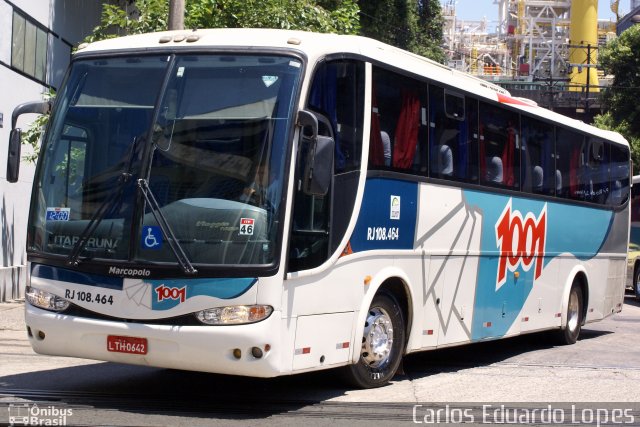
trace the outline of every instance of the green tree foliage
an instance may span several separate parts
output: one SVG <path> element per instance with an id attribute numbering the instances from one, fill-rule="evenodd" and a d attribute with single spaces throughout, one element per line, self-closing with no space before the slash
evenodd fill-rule
<path id="1" fill-rule="evenodd" d="M 615 76 L 612 86 L 605 92 L 603 99 L 607 112 L 602 115 L 596 116 L 594 122 L 596 126 L 621 133 L 630 142 L 632 149 L 632 156 L 636 170 L 640 164 L 640 103 L 638 99 L 640 95 L 640 50 L 640 26 L 636 25 L 623 32 L 619 37 L 608 44 L 599 54 L 599 62 L 607 73 Z"/>
<path id="2" fill-rule="evenodd" d="M 360 0 L 359 2 L 361 13 L 360 21 L 361 27 L 361 34 L 367 37 L 373 38 L 385 43 L 404 49 L 409 49 L 410 23 L 408 17 L 408 0 Z"/>
<path id="3" fill-rule="evenodd" d="M 326 0 L 322 1 L 302 0 L 185 0 L 185 28 L 275 28 L 346 34 L 357 34 L 359 30 L 358 7 L 356 0 Z M 119 36 L 167 30 L 168 0 L 137 0 L 124 6 L 105 4 L 102 12 L 101 23 L 85 41 L 92 41 Z"/>
<path id="4" fill-rule="evenodd" d="M 416 35 L 411 50 L 414 52 L 427 57 L 440 63 L 444 63 L 445 57 L 442 47 L 443 43 L 443 27 L 444 23 L 441 5 L 439 0 L 418 0 L 417 23 L 417 28 L 414 30 Z"/>
<path id="5" fill-rule="evenodd" d="M 49 114 L 44 114 L 38 116 L 21 135 L 21 143 L 31 148 L 27 153 L 23 155 L 22 160 L 33 163 L 36 162 L 39 152 L 41 138 L 48 123 L 49 118 Z M 53 89 L 49 89 L 49 91 L 43 95 L 43 100 L 53 102 L 53 98 L 55 97 L 55 92 Z"/>
<path id="6" fill-rule="evenodd" d="M 137 0 L 133 3 L 125 2 L 123 6 L 105 3 L 102 9 L 100 25 L 94 28 L 93 33 L 85 38 L 85 42 L 91 42 L 120 36 L 166 30 L 168 26 L 168 14 L 169 12 L 167 0 Z"/>
<path id="7" fill-rule="evenodd" d="M 187 2 L 186 11 L 185 25 L 189 27 L 263 28 L 273 28 L 303 30 L 344 34 L 355 34 L 358 30 L 358 15 L 357 2 L 350 0 L 325 2 L 326 8 L 311 0 L 201 0 Z"/>
<path id="8" fill-rule="evenodd" d="M 444 53 L 441 46 L 443 39 L 442 33 L 443 19 L 439 0 L 359 0 L 361 12 L 360 22 L 362 35 L 376 39 L 388 44 L 404 49 L 440 62 L 444 61 Z"/>

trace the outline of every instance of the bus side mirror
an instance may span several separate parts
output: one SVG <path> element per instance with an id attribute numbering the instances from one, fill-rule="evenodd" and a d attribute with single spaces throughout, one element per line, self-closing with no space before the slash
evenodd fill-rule
<path id="1" fill-rule="evenodd" d="M 48 101 L 40 101 L 36 102 L 30 102 L 18 105 L 14 110 L 12 114 L 12 131 L 11 129 L 8 149 L 6 179 L 9 183 L 14 183 L 18 181 L 20 161 L 21 159 L 21 129 L 16 127 L 18 117 L 22 114 L 30 113 L 43 114 L 49 113 L 51 109 L 51 103 Z"/>
<path id="2" fill-rule="evenodd" d="M 21 129 L 19 128 L 11 129 L 8 150 L 7 166 L 6 175 L 6 180 L 10 183 L 15 183 L 18 181 L 21 151 Z"/>
<path id="3" fill-rule="evenodd" d="M 302 188 L 303 192 L 308 195 L 318 196 L 322 196 L 326 195 L 332 182 L 335 141 L 331 136 L 326 136 L 318 135 L 318 117 L 313 113 L 305 110 L 301 110 L 298 115 L 298 125 L 301 126 L 301 141 L 307 144 Z"/>
<path id="4" fill-rule="evenodd" d="M 333 138 L 324 136 L 318 136 L 314 149 L 309 151 L 305 168 L 304 183 L 303 191 L 308 195 L 323 196 L 327 194 L 333 177 L 333 167 L 335 143 Z"/>

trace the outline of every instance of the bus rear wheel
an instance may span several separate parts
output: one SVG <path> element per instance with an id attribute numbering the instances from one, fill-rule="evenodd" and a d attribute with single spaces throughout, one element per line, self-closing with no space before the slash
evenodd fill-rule
<path id="1" fill-rule="evenodd" d="M 576 282 L 574 282 L 571 287 L 567 309 L 567 319 L 565 327 L 559 331 L 558 337 L 558 341 L 562 344 L 570 345 L 576 342 L 580 333 L 583 320 L 583 302 L 584 300 L 581 286 Z"/>
<path id="2" fill-rule="evenodd" d="M 405 339 L 405 330 L 402 310 L 393 295 L 386 292 L 380 292 L 374 298 L 368 311 L 361 342 L 360 357 L 356 364 L 345 367 L 345 378 L 351 385 L 362 388 L 373 388 L 382 386 L 388 383 L 396 373 L 401 362 Z"/>

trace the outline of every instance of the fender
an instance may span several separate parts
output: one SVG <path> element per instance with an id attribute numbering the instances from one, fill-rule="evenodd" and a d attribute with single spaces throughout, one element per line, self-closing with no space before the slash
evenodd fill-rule
<path id="1" fill-rule="evenodd" d="M 362 337 L 367 314 L 373 299 L 385 282 L 390 279 L 399 279 L 402 283 L 404 289 L 408 296 L 408 304 L 410 312 L 414 312 L 413 303 L 415 300 L 409 278 L 402 270 L 396 267 L 390 266 L 382 269 L 375 274 L 368 285 L 365 285 L 366 289 L 359 309 L 356 313 L 356 320 L 354 323 L 354 328 L 352 340 L 353 343 L 352 348 L 351 361 L 355 364 L 360 356 L 360 338 Z M 408 324 L 405 332 L 407 335 L 405 338 L 407 343 L 411 334 L 412 324 Z M 405 313 L 405 315 L 411 317 L 409 313 Z"/>
<path id="2" fill-rule="evenodd" d="M 589 287 L 589 278 L 585 268 L 582 264 L 579 264 L 574 266 L 567 276 L 565 281 L 562 295 L 561 316 L 561 329 L 566 329 L 567 320 L 568 304 L 571 287 L 575 279 L 580 272 L 586 277 L 586 286 Z M 583 306 L 583 311 L 585 308 Z"/>

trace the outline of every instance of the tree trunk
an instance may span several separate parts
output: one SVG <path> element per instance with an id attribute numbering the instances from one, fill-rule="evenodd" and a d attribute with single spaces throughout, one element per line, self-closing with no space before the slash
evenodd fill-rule
<path id="1" fill-rule="evenodd" d="M 169 0 L 169 19 L 168 30 L 184 30 L 184 19 L 185 5 L 184 0 Z"/>

